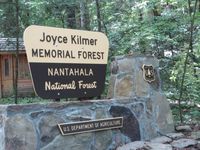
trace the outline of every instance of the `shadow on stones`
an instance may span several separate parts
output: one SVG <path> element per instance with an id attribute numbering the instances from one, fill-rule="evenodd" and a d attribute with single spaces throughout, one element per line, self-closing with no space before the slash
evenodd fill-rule
<path id="1" fill-rule="evenodd" d="M 139 124 L 138 121 L 134 115 L 129 108 L 124 107 L 120 106 L 111 106 L 110 111 L 109 109 L 110 114 L 114 117 L 123 117 L 123 127 L 120 129 L 121 133 L 122 133 L 127 136 L 132 140 L 130 141 L 136 141 L 141 139 L 140 134 Z"/>

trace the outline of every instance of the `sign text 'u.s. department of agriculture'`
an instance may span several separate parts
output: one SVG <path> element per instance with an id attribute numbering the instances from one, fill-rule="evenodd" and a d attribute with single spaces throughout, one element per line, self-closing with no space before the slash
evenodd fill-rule
<path id="1" fill-rule="evenodd" d="M 117 117 L 113 118 L 107 119 L 91 120 L 87 121 L 82 121 L 74 123 L 64 123 L 58 124 L 58 126 L 62 135 L 67 135 L 83 133 L 87 132 L 100 131 L 112 129 L 122 128 L 123 126 L 123 117 Z"/>

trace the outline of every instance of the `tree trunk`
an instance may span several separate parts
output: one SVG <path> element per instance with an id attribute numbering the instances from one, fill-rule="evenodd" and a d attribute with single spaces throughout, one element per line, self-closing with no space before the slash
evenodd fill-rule
<path id="1" fill-rule="evenodd" d="M 106 25 L 104 21 L 102 21 L 102 22 L 104 29 L 106 35 L 108 35 L 108 31 Z"/>
<path id="2" fill-rule="evenodd" d="M 98 31 L 101 32 L 101 18 L 100 9 L 99 0 L 95 0 L 96 4 L 97 20 L 98 22 Z"/>
<path id="3" fill-rule="evenodd" d="M 76 27 L 76 6 L 71 6 L 68 8 L 67 17 L 67 26 L 68 28 L 75 29 Z"/>
<path id="4" fill-rule="evenodd" d="M 200 12 L 200 0 L 199 1 L 198 11 Z"/>
<path id="5" fill-rule="evenodd" d="M 90 18 L 88 4 L 88 0 L 86 0 L 85 7 L 85 28 L 88 30 L 90 30 Z"/>
<path id="6" fill-rule="evenodd" d="M 0 2 L 0 4 L 5 4 L 4 7 L 5 10 L 3 12 L 3 17 L 0 19 L 2 19 L 1 23 L 1 27 L 3 30 L 4 36 L 7 37 L 11 37 L 11 38 L 15 37 L 16 33 L 16 11 L 12 11 L 15 10 L 16 10 L 16 6 L 15 3 L 10 0 L 6 1 L 8 2 Z"/>
<path id="7" fill-rule="evenodd" d="M 86 21 L 85 14 L 85 0 L 80 0 L 80 21 L 81 29 L 85 29 L 85 19 Z"/>
<path id="8" fill-rule="evenodd" d="M 139 21 L 143 21 L 143 12 L 140 8 L 139 11 Z"/>
<path id="9" fill-rule="evenodd" d="M 90 24 L 89 11 L 87 5 L 87 0 L 80 0 L 80 25 L 81 29 L 85 29 L 89 30 L 90 28 Z"/>
<path id="10" fill-rule="evenodd" d="M 18 0 L 15 0 L 16 10 L 16 61 L 15 76 L 15 88 L 14 86 L 15 93 L 14 91 L 15 95 L 15 104 L 19 103 L 18 102 L 18 61 L 19 57 L 18 59 L 19 55 L 19 4 Z"/>
<path id="11" fill-rule="evenodd" d="M 180 89 L 179 102 L 178 100 L 179 105 L 179 109 L 180 121 L 183 122 L 182 108 L 181 103 L 183 92 L 185 77 L 186 72 L 187 68 L 187 64 L 189 55 L 189 53 L 193 51 L 193 42 L 194 26 L 195 17 L 196 13 L 197 5 L 198 0 L 195 1 L 195 5 L 193 13 L 192 12 L 191 2 L 192 1 L 188 0 L 189 13 L 190 17 L 190 32 L 189 47 L 186 54 L 184 65 L 183 75 L 182 76 Z"/>

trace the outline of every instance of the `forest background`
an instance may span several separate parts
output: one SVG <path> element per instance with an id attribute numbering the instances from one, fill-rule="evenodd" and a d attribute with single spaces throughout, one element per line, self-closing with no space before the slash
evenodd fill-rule
<path id="1" fill-rule="evenodd" d="M 173 114 L 176 120 L 183 122 L 188 121 L 200 121 L 200 0 L 50 0 L 46 1 L 36 0 L 0 0 L 0 37 L 11 38 L 21 38 L 26 27 L 33 24 L 39 25 L 66 28 L 99 31 L 106 34 L 110 42 L 109 55 L 109 64 L 112 57 L 118 55 L 124 55 L 130 53 L 139 53 L 148 55 L 152 55 L 158 58 L 160 63 L 160 71 L 162 83 L 162 88 L 170 102 L 173 109 Z M 108 68 L 106 79 L 106 87 L 108 84 L 110 72 Z"/>

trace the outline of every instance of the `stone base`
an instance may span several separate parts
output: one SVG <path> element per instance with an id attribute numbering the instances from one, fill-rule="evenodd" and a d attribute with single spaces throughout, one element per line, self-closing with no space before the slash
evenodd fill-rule
<path id="1" fill-rule="evenodd" d="M 89 101 L 79 102 L 53 103 L 45 104 L 19 105 L 14 105 L 0 106 L 0 149 L 7 150 L 79 150 L 77 149 L 86 150 L 91 150 L 114 149 L 123 144 L 133 141 L 144 140 L 148 140 L 159 135 L 158 131 L 164 133 L 173 132 L 173 126 L 172 117 L 170 119 L 168 109 L 164 107 L 166 106 L 161 104 L 159 99 L 144 98 L 132 97 L 134 98 Z M 62 136 L 57 126 L 60 123 L 67 123 L 88 120 L 103 119 L 115 117 L 119 117 L 120 116 L 124 118 L 123 128 L 110 130 L 86 133 L 78 134 L 74 135 Z M 156 103 L 150 103 L 150 101 L 154 101 Z M 162 110 L 166 113 L 161 113 Z"/>

